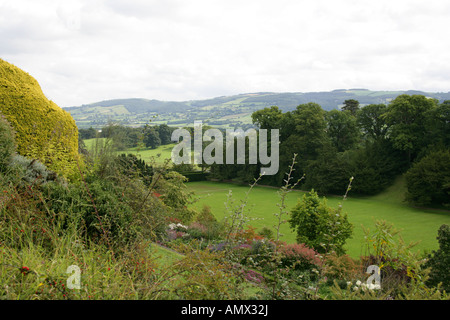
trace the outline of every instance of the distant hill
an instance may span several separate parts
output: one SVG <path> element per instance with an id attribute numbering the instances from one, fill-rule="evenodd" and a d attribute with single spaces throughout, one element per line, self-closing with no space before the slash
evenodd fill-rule
<path id="1" fill-rule="evenodd" d="M 251 93 L 228 96 L 223 96 L 210 99 L 185 101 L 180 102 L 143 99 L 138 98 L 107 100 L 75 107 L 65 108 L 76 121 L 79 128 L 96 127 L 102 127 L 110 121 L 118 122 L 124 125 L 133 126 L 140 126 L 150 122 L 159 124 L 164 123 L 175 126 L 192 125 L 194 120 L 202 120 L 206 123 L 221 127 L 243 127 L 251 125 L 251 113 L 257 110 L 272 106 L 277 106 L 285 112 L 293 110 L 300 104 L 311 102 L 317 103 L 327 110 L 335 109 L 341 107 L 344 101 L 350 99 L 358 100 L 362 106 L 369 104 L 387 104 L 400 94 L 418 94 L 437 99 L 441 101 L 450 100 L 450 92 L 444 93 L 435 93 L 409 90 L 405 91 L 373 91 L 366 89 L 340 89 L 327 92 L 293 92 L 279 93 L 267 92 Z"/>

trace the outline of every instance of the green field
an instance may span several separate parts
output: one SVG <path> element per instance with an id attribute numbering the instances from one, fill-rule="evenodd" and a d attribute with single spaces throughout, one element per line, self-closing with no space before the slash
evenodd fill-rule
<path id="1" fill-rule="evenodd" d="M 336 207 L 341 203 L 343 207 L 343 211 L 347 212 L 349 220 L 354 226 L 353 238 L 347 241 L 347 253 L 357 259 L 364 251 L 363 243 L 364 233 L 361 225 L 372 230 L 376 220 L 385 220 L 393 224 L 395 228 L 400 229 L 402 236 L 406 243 L 421 241 L 414 248 L 423 252 L 438 249 L 438 244 L 436 238 L 438 228 L 443 224 L 450 224 L 450 212 L 444 210 L 422 209 L 410 207 L 401 201 L 404 188 L 404 179 L 399 179 L 392 187 L 377 196 L 367 197 L 355 197 L 350 194 L 347 200 L 343 201 L 343 197 L 327 197 L 329 206 Z M 231 190 L 236 203 L 245 198 L 245 193 L 249 190 L 249 186 L 242 186 L 228 183 L 212 182 L 192 182 L 187 184 L 189 189 L 195 192 L 199 200 L 193 205 L 197 208 L 201 208 L 204 204 L 208 205 L 219 220 L 223 219 L 226 213 L 225 204 L 229 190 Z M 251 221 L 251 225 L 259 229 L 265 226 L 272 227 L 276 222 L 273 213 L 278 212 L 279 197 L 275 188 L 257 186 L 249 194 L 249 216 L 258 219 Z M 282 225 L 283 240 L 290 243 L 295 242 L 295 235 L 289 227 L 288 222 Z M 292 208 L 304 192 L 294 191 L 287 196 L 287 208 Z"/>
<path id="2" fill-rule="evenodd" d="M 172 150 L 176 144 L 170 144 L 168 145 L 161 145 L 155 149 L 145 148 L 131 148 L 124 150 L 118 151 L 118 153 L 129 153 L 137 155 L 141 157 L 145 161 L 149 163 L 153 156 L 157 163 L 163 163 L 166 159 L 170 159 Z M 106 138 L 95 138 L 89 139 L 84 140 L 87 150 L 90 151 L 95 147 L 96 141 L 98 141 L 97 143 L 101 144 L 105 142 Z"/>

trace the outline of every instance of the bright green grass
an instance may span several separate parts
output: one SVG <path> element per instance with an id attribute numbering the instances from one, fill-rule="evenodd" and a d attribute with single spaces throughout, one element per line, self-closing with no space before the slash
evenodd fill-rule
<path id="1" fill-rule="evenodd" d="M 165 268 L 169 267 L 183 258 L 183 255 L 180 254 L 174 251 L 167 248 L 161 246 L 155 243 L 152 243 L 151 248 L 152 254 L 155 258 L 156 261 L 161 268 Z"/>
<path id="2" fill-rule="evenodd" d="M 163 162 L 167 159 L 171 159 L 171 154 L 172 150 L 176 144 L 171 144 L 167 145 L 162 145 L 156 148 L 157 149 L 152 149 L 144 148 L 146 149 L 132 148 L 128 149 L 124 151 L 120 151 L 120 153 L 129 153 L 139 155 L 141 158 L 143 160 L 150 163 L 151 158 L 154 157 L 156 162 L 158 163 L 162 163 Z"/>
<path id="3" fill-rule="evenodd" d="M 337 207 L 341 202 L 344 211 L 348 213 L 349 220 L 354 226 L 353 238 L 347 241 L 347 253 L 356 258 L 364 253 L 363 239 L 364 233 L 361 226 L 373 230 L 375 220 L 385 220 L 393 224 L 395 228 L 400 229 L 402 236 L 406 243 L 420 241 L 418 245 L 414 248 L 423 252 L 438 249 L 438 244 L 436 238 L 438 228 L 443 224 L 450 224 L 450 212 L 442 210 L 420 209 L 411 207 L 402 202 L 401 197 L 404 189 L 403 180 L 399 179 L 392 187 L 377 196 L 369 197 L 353 197 L 350 192 L 348 199 L 343 201 L 342 197 L 328 197 L 328 206 Z M 189 189 L 195 192 L 200 199 L 194 206 L 199 209 L 205 204 L 211 207 L 212 211 L 220 221 L 226 214 L 225 204 L 229 190 L 233 191 L 233 198 L 237 200 L 244 199 L 249 187 L 217 182 L 192 182 L 187 184 Z M 255 187 L 249 194 L 250 216 L 259 220 L 251 221 L 251 225 L 259 229 L 265 226 L 272 228 L 276 221 L 273 213 L 278 211 L 279 196 L 276 189 L 267 187 Z M 281 229 L 284 234 L 282 240 L 291 243 L 295 242 L 295 235 L 289 227 L 288 223 L 284 223 Z M 304 193 L 300 191 L 294 191 L 288 195 L 286 203 L 289 209 L 295 206 L 298 200 Z"/>
<path id="4" fill-rule="evenodd" d="M 170 144 L 168 145 L 161 145 L 155 149 L 143 148 L 131 148 L 124 150 L 118 151 L 119 154 L 124 153 L 129 153 L 137 155 L 141 157 L 141 159 L 149 163 L 150 163 L 153 156 L 157 163 L 163 163 L 167 159 L 171 159 L 171 154 L 172 150 L 176 144 Z M 96 143 L 97 137 L 92 139 L 85 139 L 84 142 L 88 151 L 92 150 Z M 98 143 L 100 144 L 105 142 L 107 138 L 98 138 Z"/>

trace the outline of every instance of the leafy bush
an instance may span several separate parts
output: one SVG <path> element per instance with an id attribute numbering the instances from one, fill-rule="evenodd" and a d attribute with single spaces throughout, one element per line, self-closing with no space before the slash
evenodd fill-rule
<path id="1" fill-rule="evenodd" d="M 428 261 L 424 264 L 424 268 L 431 268 L 431 270 L 427 284 L 432 286 L 436 286 L 440 283 L 442 283 L 442 289 L 446 291 L 446 292 L 450 292 L 450 277 L 449 273 L 450 257 L 450 226 L 445 224 L 439 228 L 438 233 L 437 239 L 439 243 L 439 249 L 428 256 Z"/>
<path id="2" fill-rule="evenodd" d="M 358 261 L 345 254 L 346 255 L 337 255 L 335 252 L 326 256 L 324 266 L 324 275 L 327 279 L 328 285 L 332 284 L 334 280 L 346 282 L 350 280 L 356 280 L 361 278 L 362 268 L 360 261 Z"/>
<path id="3" fill-rule="evenodd" d="M 339 254 L 344 253 L 344 246 L 346 241 L 352 234 L 352 225 L 347 218 L 347 214 L 342 213 L 341 207 L 335 209 L 327 206 L 326 198 L 320 200 L 316 192 L 314 190 L 304 195 L 291 212 L 291 217 L 289 221 L 291 228 L 295 230 L 297 234 L 296 238 L 298 243 L 303 243 L 319 252 L 327 252 L 335 251 Z"/>
<path id="4" fill-rule="evenodd" d="M 271 229 L 267 227 L 263 227 L 262 229 L 258 231 L 258 235 L 262 236 L 264 238 L 269 240 L 273 240 L 274 236 L 274 232 Z"/>
<path id="5" fill-rule="evenodd" d="M 250 255 L 251 259 L 252 262 L 263 267 L 270 261 L 272 260 L 272 254 L 275 252 L 276 246 L 273 242 L 263 239 L 261 240 L 256 240 L 251 243 Z"/>
<path id="6" fill-rule="evenodd" d="M 12 157 L 16 151 L 16 146 L 13 129 L 12 128 L 4 117 L 0 114 L 0 168 L 0 172 L 5 172 L 7 167 L 11 161 Z"/>
<path id="7" fill-rule="evenodd" d="M 65 187 L 56 183 L 49 183 L 42 186 L 43 192 L 47 198 L 46 205 L 50 209 L 53 214 L 61 218 L 60 222 L 63 228 L 66 229 L 72 226 L 76 226 L 81 236 L 95 242 L 112 243 L 119 246 L 136 236 L 136 229 L 132 228 L 133 224 L 133 209 L 115 195 L 114 185 L 105 181 L 95 181 L 86 185 L 80 184 L 75 184 Z"/>
<path id="8" fill-rule="evenodd" d="M 120 166 L 119 170 L 125 175 L 132 177 L 137 177 L 143 180 L 146 185 L 150 187 L 153 175 L 153 168 L 147 164 L 146 164 L 144 160 L 140 159 L 134 154 L 121 154 L 116 158 L 119 165 Z"/>
<path id="9" fill-rule="evenodd" d="M 14 155 L 10 164 L 11 173 L 17 178 L 24 181 L 28 184 L 40 184 L 45 183 L 49 181 L 53 181 L 57 180 L 57 175 L 55 172 L 51 171 L 43 164 L 39 161 L 35 159 L 31 160 L 20 155 Z"/>
<path id="10" fill-rule="evenodd" d="M 282 254 L 281 262 L 283 267 L 289 267 L 299 271 L 309 270 L 320 265 L 321 260 L 318 257 L 318 253 L 304 244 L 286 244 L 280 247 L 280 251 Z"/>
<path id="11" fill-rule="evenodd" d="M 418 205 L 428 205 L 435 204 L 439 205 L 450 206 L 449 196 L 450 198 L 450 149 L 435 151 L 430 153 L 412 166 L 406 174 L 406 180 L 407 188 L 406 199 L 411 203 Z"/>

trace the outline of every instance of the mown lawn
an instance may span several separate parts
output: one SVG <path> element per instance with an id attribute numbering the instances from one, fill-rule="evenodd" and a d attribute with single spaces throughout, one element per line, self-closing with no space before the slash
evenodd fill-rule
<path id="1" fill-rule="evenodd" d="M 354 226 L 354 233 L 353 238 L 347 241 L 347 253 L 356 258 L 365 253 L 363 244 L 364 234 L 362 226 L 373 230 L 375 220 L 385 220 L 393 224 L 395 228 L 400 229 L 402 236 L 406 243 L 419 241 L 419 244 L 414 248 L 422 252 L 437 249 L 438 245 L 436 238 L 438 228 L 443 224 L 450 224 L 450 211 L 418 208 L 414 208 L 402 202 L 402 196 L 404 188 L 404 182 L 401 178 L 393 186 L 381 194 L 370 197 L 355 197 L 350 193 L 347 200 L 343 201 L 343 197 L 328 197 L 328 205 L 334 207 L 342 203 L 344 212 L 348 214 L 349 220 Z M 230 189 L 237 204 L 243 198 L 250 187 L 228 183 L 214 182 L 191 182 L 187 184 L 188 188 L 196 193 L 198 200 L 193 206 L 200 209 L 204 204 L 210 206 L 212 211 L 220 221 L 227 214 L 225 204 Z M 249 194 L 248 216 L 256 219 L 249 223 L 258 229 L 265 227 L 273 227 L 276 222 L 274 213 L 278 211 L 279 196 L 276 189 L 262 186 L 257 186 Z M 295 235 L 286 222 L 281 228 L 283 235 L 282 240 L 291 243 L 295 242 Z M 294 191 L 288 195 L 286 202 L 288 208 L 294 207 L 298 200 L 304 193 L 300 191 Z"/>

